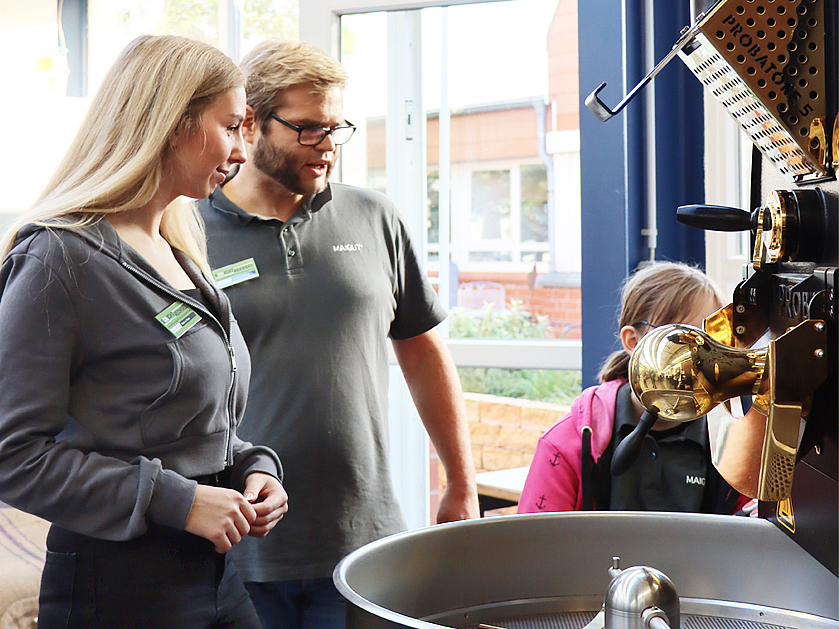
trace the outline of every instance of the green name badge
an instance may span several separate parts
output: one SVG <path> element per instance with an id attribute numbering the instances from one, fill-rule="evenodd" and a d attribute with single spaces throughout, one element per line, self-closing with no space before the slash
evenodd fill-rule
<path id="1" fill-rule="evenodd" d="M 213 270 L 213 276 L 218 288 L 222 289 L 259 277 L 259 274 L 253 257 L 248 259 Z"/>
<path id="2" fill-rule="evenodd" d="M 197 312 L 187 305 L 181 302 L 175 302 L 154 317 L 170 332 L 177 338 L 179 338 L 200 321 L 201 317 Z"/>

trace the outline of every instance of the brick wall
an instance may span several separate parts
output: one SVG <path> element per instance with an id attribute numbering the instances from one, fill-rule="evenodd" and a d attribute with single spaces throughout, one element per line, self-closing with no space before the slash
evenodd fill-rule
<path id="1" fill-rule="evenodd" d="M 477 472 L 491 471 L 529 465 L 532 460 L 538 437 L 570 410 L 568 406 L 472 393 L 464 393 L 466 403 L 473 457 Z"/>
<path id="2" fill-rule="evenodd" d="M 570 410 L 568 406 L 473 393 L 464 393 L 473 457 L 477 473 L 530 465 L 538 437 Z M 436 512 L 440 494 L 445 486 L 445 473 L 432 447 L 431 470 L 431 482 L 432 492 L 431 501 L 432 523 L 436 521 Z"/>

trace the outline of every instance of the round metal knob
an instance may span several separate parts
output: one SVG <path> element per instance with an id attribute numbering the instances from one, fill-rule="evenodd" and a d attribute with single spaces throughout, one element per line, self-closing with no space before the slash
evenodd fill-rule
<path id="1" fill-rule="evenodd" d="M 660 609 L 666 616 L 671 629 L 680 628 L 680 612 L 679 597 L 671 580 L 662 572 L 651 567 L 635 566 L 624 570 L 612 580 L 607 591 L 604 605 L 605 617 L 605 629 L 644 629 L 643 612 L 654 607 Z"/>

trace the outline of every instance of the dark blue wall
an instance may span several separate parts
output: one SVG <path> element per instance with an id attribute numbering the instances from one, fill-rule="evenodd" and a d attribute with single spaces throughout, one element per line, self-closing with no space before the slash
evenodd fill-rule
<path id="1" fill-rule="evenodd" d="M 703 130 L 703 85 L 676 58 L 654 79 L 656 94 L 654 142 L 657 177 L 649 183 L 646 163 L 649 155 L 644 108 L 650 85 L 620 113 L 604 123 L 586 109 L 582 101 L 604 80 L 608 85 L 599 95 L 612 110 L 651 68 L 645 67 L 644 2 L 637 0 L 600 0 L 579 3 L 579 43 L 581 112 L 582 258 L 583 386 L 595 384 L 598 369 L 609 353 L 619 347 L 616 339 L 620 284 L 641 261 L 651 259 L 648 240 L 641 232 L 647 227 L 647 196 L 654 185 L 656 197 L 657 245 L 654 258 L 687 261 L 704 266 L 704 233 L 676 223 L 675 211 L 679 205 L 704 202 Z M 657 0 L 655 7 L 655 60 L 663 58 L 679 37 L 680 30 L 691 22 L 688 0 Z M 626 86 L 624 82 L 623 58 L 626 62 Z M 625 10 L 626 29 L 621 21 Z"/>

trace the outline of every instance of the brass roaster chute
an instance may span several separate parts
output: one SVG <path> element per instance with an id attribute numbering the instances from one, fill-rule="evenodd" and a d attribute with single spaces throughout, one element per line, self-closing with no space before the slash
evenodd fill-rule
<path id="1" fill-rule="evenodd" d="M 659 418 L 675 422 L 691 421 L 707 414 L 722 403 L 730 413 L 729 401 L 740 396 L 753 396 L 753 406 L 758 412 L 730 421 L 723 435 L 718 435 L 714 447 L 714 463 L 724 478 L 740 493 L 765 501 L 780 501 L 790 496 L 801 422 L 806 420 L 808 399 L 827 376 L 827 332 L 824 320 L 808 319 L 758 349 L 734 346 L 733 341 L 762 335 L 752 328 L 755 318 L 746 316 L 735 322 L 735 306 L 729 305 L 706 319 L 703 330 L 683 324 L 662 325 L 646 335 L 633 352 L 629 366 L 630 383 L 636 396 L 648 410 L 655 409 Z"/>

